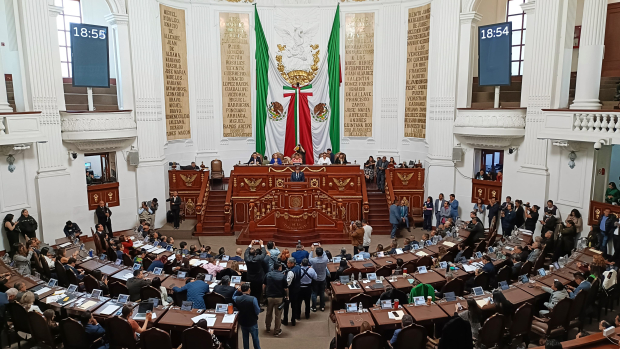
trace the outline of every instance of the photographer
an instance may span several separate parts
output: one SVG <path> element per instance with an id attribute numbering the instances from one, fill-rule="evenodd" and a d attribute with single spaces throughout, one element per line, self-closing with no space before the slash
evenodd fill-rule
<path id="1" fill-rule="evenodd" d="M 528 202 L 524 205 L 525 209 L 525 218 L 526 216 L 525 224 L 525 229 L 530 231 L 533 232 L 535 231 L 539 215 L 538 210 L 539 212 L 539 206 L 535 205 L 534 205 L 530 207 L 530 203 Z"/>
<path id="2" fill-rule="evenodd" d="M 353 222 L 352 221 L 350 226 L 349 227 L 349 233 L 352 243 L 354 250 L 354 255 L 359 253 L 358 248 L 358 246 L 363 245 L 364 230 L 363 227 L 362 222 L 358 220 L 358 221 Z"/>
<path id="3" fill-rule="evenodd" d="M 152 218 L 153 216 L 153 211 L 150 209 L 145 201 L 143 201 L 138 211 L 139 219 L 152 224 L 153 222 Z"/>

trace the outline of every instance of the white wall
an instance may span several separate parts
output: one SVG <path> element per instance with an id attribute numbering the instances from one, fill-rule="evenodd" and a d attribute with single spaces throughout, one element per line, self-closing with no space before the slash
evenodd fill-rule
<path id="1" fill-rule="evenodd" d="M 104 26 L 109 27 L 108 22 L 103 18 L 111 12 L 105 0 L 80 0 L 82 8 L 82 19 L 83 23 Z M 116 67 L 113 63 L 115 54 L 114 50 L 114 46 L 112 43 L 112 36 L 109 39 L 109 49 L 110 71 L 110 78 L 116 78 Z"/>
<path id="2" fill-rule="evenodd" d="M 617 186 L 620 186 L 620 145 L 613 145 L 611 153 L 611 162 L 608 170 L 610 175 L 608 176 L 609 182 L 615 182 Z"/>
<path id="3" fill-rule="evenodd" d="M 17 111 L 24 111 L 24 103 L 22 89 L 22 80 L 19 59 L 19 52 L 17 46 L 17 34 L 15 26 L 15 20 L 13 4 L 13 0 L 4 0 L 0 2 L 0 42 L 4 44 L 0 48 L 0 53 L 3 71 L 0 74 L 0 82 L 5 83 L 3 74 L 11 74 L 13 79 L 13 83 L 16 107 Z"/>

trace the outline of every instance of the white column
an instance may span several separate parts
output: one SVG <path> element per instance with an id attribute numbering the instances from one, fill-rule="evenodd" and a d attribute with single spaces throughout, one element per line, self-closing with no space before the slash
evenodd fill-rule
<path id="1" fill-rule="evenodd" d="M 457 108 L 467 108 L 471 107 L 472 92 L 473 74 L 475 58 L 477 51 L 477 31 L 478 23 L 483 16 L 476 12 L 460 13 L 460 28 L 459 51 L 458 73 L 457 82 L 457 100 L 456 104 Z"/>
<path id="2" fill-rule="evenodd" d="M 129 31 L 129 16 L 125 14 L 112 13 L 104 17 L 111 26 L 111 31 L 108 32 L 112 39 L 111 41 L 115 48 L 115 59 L 117 91 L 118 103 L 119 110 L 133 110 L 134 106 L 133 83 L 132 78 L 131 55 Z"/>
<path id="3" fill-rule="evenodd" d="M 8 103 L 8 100 L 6 88 L 6 83 L 4 77 L 4 72 L 2 62 L 2 55 L 0 51 L 0 113 L 14 112 L 13 111 L 13 110 Z"/>
<path id="4" fill-rule="evenodd" d="M 60 71 L 57 30 L 50 31 L 51 23 L 55 21 L 60 9 L 55 6 L 47 6 L 39 0 L 18 0 L 19 26 L 21 37 L 21 63 L 23 70 L 24 99 L 28 111 L 41 111 L 41 129 L 47 137 L 47 143 L 37 143 L 38 170 L 36 184 L 39 211 L 31 213 L 39 217 L 40 239 L 49 243 L 64 235 L 60 229 L 66 220 L 71 217 L 71 209 L 73 205 L 70 201 L 66 191 L 70 186 L 70 175 L 66 170 L 68 158 L 62 143 L 59 107 L 64 105 L 64 99 L 59 90 L 62 86 L 62 80 L 59 81 Z"/>
<path id="5" fill-rule="evenodd" d="M 524 108 L 528 107 L 529 89 L 530 82 L 531 73 L 530 75 L 533 50 L 525 49 L 523 73 L 522 80 L 521 101 L 520 106 Z M 527 17 L 525 25 L 526 27 L 526 40 L 525 44 L 532 43 L 531 39 L 527 40 L 530 34 L 535 32 L 535 28 L 536 20 L 535 16 L 536 0 L 531 0 L 521 5 L 521 7 Z"/>
<path id="6" fill-rule="evenodd" d="M 380 150 L 382 154 L 387 154 L 387 156 L 398 154 L 398 140 L 403 136 L 402 125 L 399 130 L 398 108 L 399 84 L 395 82 L 393 74 L 382 74 L 378 77 L 376 73 L 382 71 L 380 65 L 384 67 L 399 67 L 400 54 L 394 54 L 399 52 L 399 40 L 405 39 L 397 34 L 402 26 L 395 18 L 399 18 L 403 10 L 400 4 L 385 4 L 379 13 L 381 20 L 377 23 L 383 22 L 383 27 L 379 35 L 378 29 L 375 33 L 376 36 L 381 35 L 381 43 L 376 43 L 376 49 L 381 48 L 374 65 L 375 73 L 375 85 L 375 92 L 380 98 L 381 103 L 379 127 L 373 126 L 374 138 L 379 138 Z"/>
<path id="7" fill-rule="evenodd" d="M 585 0 L 584 4 L 583 15 L 577 72 L 575 99 L 570 109 L 601 109 L 601 104 L 599 100 L 600 81 L 604 48 L 607 7 L 607 0 Z"/>

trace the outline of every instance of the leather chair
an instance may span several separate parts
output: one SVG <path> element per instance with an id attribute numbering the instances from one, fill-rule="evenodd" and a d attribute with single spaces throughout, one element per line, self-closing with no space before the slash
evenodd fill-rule
<path id="1" fill-rule="evenodd" d="M 375 271 L 376 276 L 379 277 L 381 276 L 386 277 L 392 275 L 392 269 L 387 266 L 382 266 Z M 409 272 L 409 269 L 408 270 Z"/>
<path id="2" fill-rule="evenodd" d="M 18 339 L 17 343 L 19 348 L 21 349 L 21 341 L 26 339 L 21 337 L 18 333 L 23 333 L 31 336 L 30 324 L 28 320 L 28 312 L 20 304 L 16 303 L 10 303 L 6 305 L 6 309 L 11 317 L 12 327 L 8 330 L 15 333 Z M 9 343 L 11 337 L 9 332 Z"/>
<path id="3" fill-rule="evenodd" d="M 538 258 L 534 262 L 532 270 L 535 271 L 539 270 L 539 269 L 544 267 L 545 257 L 541 251 L 541 253 Z"/>
<path id="4" fill-rule="evenodd" d="M 91 275 L 85 275 L 84 279 L 83 280 L 85 288 L 88 293 L 93 293 L 91 292 L 95 289 L 99 289 L 99 284 L 95 277 L 94 277 Z"/>
<path id="5" fill-rule="evenodd" d="M 497 233 L 496 231 L 492 233 L 491 233 L 488 241 L 487 246 L 493 246 L 497 238 Z"/>
<path id="6" fill-rule="evenodd" d="M 598 278 L 593 281 L 590 289 L 587 295 L 584 306 L 584 310 L 581 315 L 581 321 L 585 323 L 585 317 L 588 316 L 590 317 L 590 323 L 592 323 L 592 318 L 595 313 L 597 313 L 599 322 L 600 320 L 600 308 L 597 308 L 596 302 L 597 300 L 600 288 L 600 279 Z"/>
<path id="7" fill-rule="evenodd" d="M 66 272 L 67 280 L 69 284 L 78 285 L 80 284 L 79 279 L 78 281 L 77 277 L 73 271 L 74 270 L 66 270 Z"/>
<path id="8" fill-rule="evenodd" d="M 465 259 L 470 259 L 473 255 L 474 250 L 472 246 L 467 246 L 463 251 L 463 257 L 467 258 Z"/>
<path id="9" fill-rule="evenodd" d="M 195 326 L 193 326 L 183 331 L 181 336 L 182 348 L 195 348 L 216 349 L 213 342 L 211 334 L 205 329 Z"/>
<path id="10" fill-rule="evenodd" d="M 214 309 L 216 308 L 216 304 L 225 304 L 227 303 L 225 297 L 217 293 L 213 292 L 209 293 L 206 293 L 203 297 L 204 302 L 206 307 L 206 309 Z"/>
<path id="11" fill-rule="evenodd" d="M 521 267 L 521 269 L 519 275 L 529 275 L 532 271 L 533 265 L 530 261 L 526 261 Z"/>
<path id="12" fill-rule="evenodd" d="M 357 278 L 360 272 L 360 270 L 355 268 L 346 268 L 342 273 L 343 277 L 345 275 L 349 275 L 351 279 L 353 279 Z"/>
<path id="13" fill-rule="evenodd" d="M 481 287 L 485 290 L 488 290 L 490 286 L 490 275 L 485 272 L 481 272 L 479 275 L 475 276 L 474 281 L 474 286 L 472 287 Z"/>
<path id="14" fill-rule="evenodd" d="M 415 227 L 419 225 L 423 224 L 424 219 L 423 216 L 423 212 L 421 208 L 419 207 L 412 207 L 410 213 L 411 211 L 411 219 L 410 226 Z"/>
<path id="15" fill-rule="evenodd" d="M 124 253 L 123 256 L 123 265 L 129 267 L 133 267 L 133 261 L 130 256 L 126 253 Z"/>
<path id="16" fill-rule="evenodd" d="M 127 320 L 118 316 L 114 316 L 107 321 L 107 328 L 106 333 L 111 349 L 138 349 L 138 344 L 135 339 L 134 332 L 131 326 Z M 142 333 L 143 336 L 146 333 Z M 143 348 L 149 348 L 148 346 Z"/>
<path id="17" fill-rule="evenodd" d="M 211 180 L 218 179 L 222 180 L 225 176 L 224 177 L 224 172 L 222 167 L 222 163 L 219 159 L 215 159 L 211 161 L 211 169 L 210 167 L 211 173 Z"/>
<path id="18" fill-rule="evenodd" d="M 432 257 L 427 255 L 419 259 L 416 264 L 417 267 L 421 266 L 425 266 L 428 268 L 432 266 L 433 264 Z"/>
<path id="19" fill-rule="evenodd" d="M 556 304 L 549 314 L 548 318 L 541 318 L 534 316 L 531 327 L 531 332 L 543 338 L 553 338 L 564 337 L 566 333 L 566 329 L 563 327 L 566 323 L 572 300 L 567 297 Z"/>
<path id="20" fill-rule="evenodd" d="M 416 262 L 414 261 L 410 261 L 403 264 L 403 269 L 407 268 L 408 273 L 413 272 L 416 270 Z"/>
<path id="21" fill-rule="evenodd" d="M 455 257 L 453 252 L 447 252 L 440 260 L 440 261 L 444 262 L 453 262 Z"/>
<path id="22" fill-rule="evenodd" d="M 506 265 L 499 269 L 499 270 L 496 275 L 496 281 L 499 285 L 499 282 L 504 281 L 508 282 L 509 283 L 511 276 L 512 270 L 512 268 Z"/>
<path id="23" fill-rule="evenodd" d="M 66 270 L 64 266 L 59 262 L 61 261 L 56 260 L 55 263 L 55 270 L 57 275 L 58 281 L 58 285 L 66 288 L 67 287 L 69 286 L 69 282 Z"/>
<path id="24" fill-rule="evenodd" d="M 35 270 L 41 275 L 43 275 L 43 271 L 40 259 L 39 259 L 38 255 L 33 253 L 31 260 L 31 264 L 34 269 Z"/>
<path id="25" fill-rule="evenodd" d="M 191 268 L 187 276 L 190 277 L 194 278 L 199 274 L 208 274 L 208 271 L 205 269 L 199 266 L 197 266 Z"/>
<path id="26" fill-rule="evenodd" d="M 504 333 L 504 316 L 500 314 L 494 314 L 485 321 L 479 332 L 478 342 L 483 345 L 487 348 L 491 348 L 497 346 L 499 347 L 501 341 Z"/>
<path id="27" fill-rule="evenodd" d="M 353 338 L 351 348 L 354 349 L 374 349 L 383 347 L 384 343 L 383 339 L 382 339 L 381 335 L 371 331 L 367 331 L 357 335 Z"/>
<path id="28" fill-rule="evenodd" d="M 348 303 L 354 303 L 358 304 L 360 301 L 362 304 L 363 308 L 367 309 L 374 306 L 373 298 L 367 294 L 364 293 L 360 293 L 352 297 Z"/>
<path id="29" fill-rule="evenodd" d="M 172 349 L 172 345 L 170 335 L 166 332 L 158 328 L 153 327 L 143 332 L 140 337 L 141 347 L 145 349 Z"/>
<path id="30" fill-rule="evenodd" d="M 65 349 L 77 349 L 98 348 L 103 345 L 103 336 L 92 343 L 91 343 L 87 336 L 83 325 L 74 319 L 70 318 L 67 318 L 60 321 L 60 332 L 63 344 Z"/>
<path id="31" fill-rule="evenodd" d="M 161 301 L 161 291 L 152 286 L 145 286 L 141 288 L 140 293 L 141 300 L 147 300 L 151 298 L 155 298 Z"/>
<path id="32" fill-rule="evenodd" d="M 114 262 L 116 261 L 118 257 L 115 250 L 110 246 L 109 245 L 106 251 L 107 258 L 110 262 Z"/>
<path id="33" fill-rule="evenodd" d="M 464 282 L 460 279 L 456 278 L 454 279 L 449 281 L 442 287 L 441 291 L 445 296 L 445 293 L 450 292 L 454 292 L 456 297 L 457 296 L 463 296 L 464 290 Z"/>
<path id="34" fill-rule="evenodd" d="M 479 252 L 483 253 L 486 252 L 486 245 L 487 245 L 486 241 L 481 241 L 474 245 L 475 247 L 473 252 Z"/>
<path id="35" fill-rule="evenodd" d="M 110 291 L 110 297 L 112 298 L 116 298 L 121 294 L 123 294 L 128 295 L 129 293 L 126 285 L 123 284 L 119 282 L 110 282 L 108 286 Z"/>
<path id="36" fill-rule="evenodd" d="M 398 335 L 394 346 L 391 346 L 388 340 L 388 346 L 395 349 L 416 348 L 425 348 L 428 340 L 426 328 L 417 324 L 412 324 L 403 328 Z"/>
<path id="37" fill-rule="evenodd" d="M 151 258 L 147 257 L 145 259 L 144 257 L 142 264 L 143 270 L 147 270 L 148 269 L 150 265 L 153 261 Z"/>
<path id="38" fill-rule="evenodd" d="M 41 262 L 41 266 L 43 271 L 44 272 L 40 274 L 43 275 L 43 279 L 48 280 L 51 278 L 51 271 L 48 264 L 46 260 L 42 257 L 40 260 Z"/>
<path id="39" fill-rule="evenodd" d="M 566 324 L 564 326 L 567 331 L 577 327 L 580 333 L 583 328 L 583 322 L 581 318 L 589 291 L 585 290 L 581 290 L 575 297 L 572 302 L 567 318 Z"/>
<path id="40" fill-rule="evenodd" d="M 52 334 L 51 330 L 44 317 L 40 314 L 33 311 L 28 313 L 27 321 L 30 323 L 31 334 L 33 338 L 37 343 L 41 343 L 47 346 L 52 348 L 56 348 L 57 346 L 54 336 Z"/>
<path id="41" fill-rule="evenodd" d="M 509 328 L 509 337 L 514 341 L 515 338 L 520 338 L 525 336 L 529 333 L 531 325 L 532 318 L 534 313 L 534 308 L 530 303 L 526 303 L 517 308 L 512 318 L 512 322 Z"/>

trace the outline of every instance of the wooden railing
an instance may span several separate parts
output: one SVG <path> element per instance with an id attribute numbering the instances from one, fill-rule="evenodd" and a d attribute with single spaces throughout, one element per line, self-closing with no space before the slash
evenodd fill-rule
<path id="1" fill-rule="evenodd" d="M 386 170 L 386 186 L 385 190 L 388 209 L 394 200 L 404 200 L 411 209 L 421 207 L 424 200 L 423 196 L 424 192 L 425 170 L 422 168 L 394 168 Z"/>
<path id="2" fill-rule="evenodd" d="M 472 197 L 471 202 L 476 204 L 478 198 L 483 198 L 483 203 L 488 205 L 491 197 L 495 198 L 499 202 L 501 202 L 502 194 L 502 182 L 493 181 L 489 180 L 482 180 L 472 179 Z"/>
<path id="3" fill-rule="evenodd" d="M 202 232 L 204 217 L 210 191 L 209 181 L 208 179 L 203 181 L 197 200 L 196 205 L 197 223 L 196 227 L 196 231 Z"/>
<path id="4" fill-rule="evenodd" d="M 234 223 L 233 224 L 232 203 L 232 188 L 230 188 L 230 180 L 229 183 L 229 189 L 228 189 L 224 206 L 225 223 L 224 228 L 225 233 L 231 233 Z"/>
<path id="5" fill-rule="evenodd" d="M 169 170 L 169 189 L 170 195 L 176 190 L 184 203 L 184 214 L 186 218 L 199 218 L 198 216 L 202 209 L 198 207 L 198 201 L 202 199 L 201 203 L 206 204 L 204 197 L 203 187 L 207 190 L 209 186 L 204 187 L 204 183 L 209 181 L 209 171 L 205 169 L 197 170 L 173 170 Z"/>
<path id="6" fill-rule="evenodd" d="M 600 218 L 604 213 L 604 209 L 608 209 L 614 214 L 620 218 L 620 206 L 591 200 L 589 210 L 588 225 L 596 225 L 600 223 Z"/>
<path id="7" fill-rule="evenodd" d="M 362 188 L 363 203 L 362 206 L 362 218 L 367 221 L 368 221 L 369 217 L 370 205 L 368 199 L 366 184 L 366 180 L 363 180 L 361 184 Z"/>

